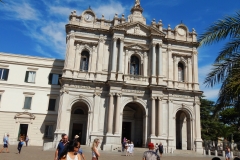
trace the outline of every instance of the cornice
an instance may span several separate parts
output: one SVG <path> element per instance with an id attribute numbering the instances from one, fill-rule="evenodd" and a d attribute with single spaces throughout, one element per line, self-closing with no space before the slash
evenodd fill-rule
<path id="1" fill-rule="evenodd" d="M 7 88 L 13 88 L 17 89 L 17 87 L 22 89 L 23 88 L 24 90 L 28 90 L 30 89 L 37 90 L 35 89 L 40 90 L 46 90 L 48 91 L 53 90 L 57 91 L 59 90 L 60 92 L 60 86 L 57 87 L 53 85 L 49 85 L 49 87 L 36 86 L 24 85 L 15 84 L 7 83 L 0 83 L 0 86 Z M 6 92 L 6 89 L 5 90 Z"/>

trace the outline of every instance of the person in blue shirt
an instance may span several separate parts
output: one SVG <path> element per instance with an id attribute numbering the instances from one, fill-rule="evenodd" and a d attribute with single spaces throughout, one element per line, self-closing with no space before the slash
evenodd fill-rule
<path id="1" fill-rule="evenodd" d="M 22 147 L 24 143 L 23 139 L 21 137 L 20 140 L 18 144 L 18 148 L 17 148 L 19 152 L 17 153 L 20 154 Z"/>
<path id="2" fill-rule="evenodd" d="M 68 142 L 68 136 L 66 134 L 62 134 L 62 139 L 61 139 L 55 152 L 55 156 L 54 160 L 59 160 L 60 158 L 60 156 L 65 147 L 65 146 Z"/>
<path id="3" fill-rule="evenodd" d="M 4 149 L 5 147 L 6 152 L 9 153 L 8 147 L 9 143 L 9 134 L 5 135 L 4 134 L 3 141 L 3 147 L 0 152 L 1 153 Z"/>

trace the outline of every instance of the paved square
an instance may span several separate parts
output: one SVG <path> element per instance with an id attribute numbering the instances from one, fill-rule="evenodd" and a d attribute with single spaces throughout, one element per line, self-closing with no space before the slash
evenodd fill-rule
<path id="1" fill-rule="evenodd" d="M 42 147 L 35 147 L 31 146 L 27 147 L 24 146 L 20 155 L 15 153 L 17 153 L 17 146 L 13 145 L 15 146 L 10 145 L 9 147 L 10 153 L 0 153 L 0 160 L 54 160 L 54 150 L 44 151 L 42 151 Z M 134 156 L 131 156 L 127 157 L 122 154 L 124 153 L 118 152 L 100 151 L 101 157 L 98 159 L 103 160 L 123 160 L 121 159 L 128 160 L 141 160 L 142 158 L 143 153 L 144 149 L 140 149 L 136 148 Z M 166 154 L 160 159 L 169 160 L 186 160 L 190 159 L 199 160 L 210 160 L 214 157 L 208 156 L 204 156 L 197 154 L 184 154 L 180 155 L 170 154 Z M 87 160 L 91 160 L 91 150 L 89 146 L 83 146 L 84 145 L 81 146 L 84 152 L 86 159 Z"/>

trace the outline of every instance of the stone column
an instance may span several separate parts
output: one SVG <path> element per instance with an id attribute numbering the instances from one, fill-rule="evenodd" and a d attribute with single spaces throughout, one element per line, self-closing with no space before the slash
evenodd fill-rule
<path id="1" fill-rule="evenodd" d="M 197 51 L 193 51 L 193 78 L 194 86 L 194 90 L 199 90 L 198 77 L 198 62 L 197 53 L 198 55 Z"/>
<path id="2" fill-rule="evenodd" d="M 119 73 L 123 73 L 123 66 L 122 68 L 123 60 L 123 51 L 124 41 L 122 37 L 120 40 L 120 46 L 119 57 L 118 61 L 119 59 L 118 66 L 118 71 Z"/>
<path id="3" fill-rule="evenodd" d="M 113 101 L 113 95 L 111 92 L 109 95 L 109 100 L 108 115 L 108 125 L 107 134 L 112 134 L 113 119 L 114 108 Z"/>
<path id="4" fill-rule="evenodd" d="M 202 145 L 201 132 L 200 116 L 200 102 L 196 102 L 194 103 L 195 113 L 195 150 L 200 153 L 202 149 Z"/>
<path id="5" fill-rule="evenodd" d="M 92 123 L 92 130 L 94 133 L 98 132 L 98 128 L 99 124 L 98 122 L 99 116 L 99 111 L 100 97 L 101 94 L 99 92 L 95 92 L 97 93 L 94 93 L 94 101 L 93 116 L 93 122 L 94 122 L 96 123 Z"/>
<path id="6" fill-rule="evenodd" d="M 89 52 L 89 59 L 88 68 L 88 72 L 91 72 L 92 70 L 91 71 L 92 67 L 91 68 L 92 64 L 92 52 Z"/>
<path id="7" fill-rule="evenodd" d="M 174 139 L 173 135 L 175 131 L 176 127 L 175 128 L 175 124 L 173 124 L 173 114 L 172 116 L 173 110 L 173 102 L 170 98 L 168 101 L 168 144 L 167 149 L 168 153 L 172 152 L 172 150 L 174 146 L 173 141 L 174 143 Z"/>
<path id="8" fill-rule="evenodd" d="M 162 135 L 163 127 L 163 122 L 162 124 L 163 120 L 163 114 L 162 101 L 162 97 L 158 97 L 158 121 L 157 119 L 158 123 L 158 137 Z"/>
<path id="9" fill-rule="evenodd" d="M 156 44 L 154 43 L 152 43 L 152 76 L 156 76 Z"/>
<path id="10" fill-rule="evenodd" d="M 64 64 L 65 68 L 70 69 L 75 69 L 73 68 L 74 66 L 74 46 L 75 36 L 74 31 L 70 31 L 72 32 L 67 36 L 68 41 L 67 39 L 67 46 L 66 53 L 67 51 L 66 55 L 65 66 Z"/>
<path id="11" fill-rule="evenodd" d="M 119 134 L 120 132 L 119 133 L 120 123 L 120 110 L 121 98 L 121 94 L 116 94 L 117 98 L 116 114 L 115 121 L 115 130 L 114 134 Z"/>
<path id="12" fill-rule="evenodd" d="M 78 67 L 80 63 L 80 61 L 78 57 L 80 56 L 78 56 L 79 52 L 79 48 L 80 48 L 79 44 L 77 44 L 75 50 L 75 57 L 74 62 L 75 60 L 74 65 L 74 69 L 75 71 L 79 71 L 79 67 Z"/>
<path id="13" fill-rule="evenodd" d="M 173 65 L 174 69 L 173 67 L 174 71 L 174 81 L 178 81 L 178 69 L 177 58 L 178 57 L 174 56 L 173 61 Z"/>
<path id="14" fill-rule="evenodd" d="M 147 61 L 147 54 L 148 53 L 144 52 L 144 56 L 142 57 L 144 57 L 143 64 L 143 76 L 146 77 L 148 76 L 147 73 L 148 66 Z"/>
<path id="15" fill-rule="evenodd" d="M 125 57 L 125 74 L 129 74 L 128 71 L 128 54 L 129 54 L 128 50 L 126 50 Z"/>
<path id="16" fill-rule="evenodd" d="M 155 106 L 155 97 L 152 97 L 151 100 L 152 100 L 151 113 L 151 136 L 154 137 L 155 137 L 155 109 L 156 111 Z"/>
<path id="17" fill-rule="evenodd" d="M 173 76 L 173 61 L 172 54 L 171 45 L 169 45 L 167 50 L 168 58 L 168 81 L 169 79 L 168 83 L 168 87 L 173 87 L 173 82 L 172 84 Z"/>
<path id="18" fill-rule="evenodd" d="M 102 59 L 103 61 L 102 57 L 102 53 L 100 52 L 103 52 L 104 39 L 102 36 L 100 39 L 99 37 L 98 48 L 97 55 L 96 70 L 98 72 L 102 72 L 102 66 L 103 62 Z"/>
<path id="19" fill-rule="evenodd" d="M 188 58 L 188 80 L 189 86 L 191 86 L 192 80 L 192 73 L 193 75 L 192 70 L 192 65 L 191 58 Z M 191 87 L 188 88 L 191 89 Z"/>
<path id="20" fill-rule="evenodd" d="M 163 68 L 161 67 L 163 66 L 162 62 L 163 64 L 162 59 L 162 44 L 159 44 L 158 57 L 158 76 L 161 76 L 163 71 Z"/>
<path id="21" fill-rule="evenodd" d="M 112 72 L 116 72 L 116 58 L 117 52 L 116 54 L 117 47 L 116 49 L 117 38 L 113 38 L 113 42 L 112 55 L 112 69 L 111 67 Z"/>

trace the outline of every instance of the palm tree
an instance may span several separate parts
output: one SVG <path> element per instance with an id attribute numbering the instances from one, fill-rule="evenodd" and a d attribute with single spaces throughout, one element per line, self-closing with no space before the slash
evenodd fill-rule
<path id="1" fill-rule="evenodd" d="M 228 41 L 220 52 L 213 65 L 213 69 L 207 76 L 204 82 L 206 85 L 211 87 L 217 84 L 222 83 L 217 102 L 219 104 L 217 108 L 219 110 L 223 108 L 228 105 L 239 107 L 240 97 L 240 51 L 240 10 L 234 16 L 228 16 L 221 20 L 216 21 L 214 24 L 207 28 L 206 32 L 199 36 L 199 42 L 200 46 L 213 44 L 225 39 L 230 39 Z"/>

